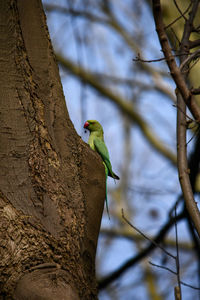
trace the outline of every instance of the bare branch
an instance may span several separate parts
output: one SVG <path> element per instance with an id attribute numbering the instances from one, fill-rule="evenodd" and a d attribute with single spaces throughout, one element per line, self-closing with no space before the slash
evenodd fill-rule
<path id="1" fill-rule="evenodd" d="M 169 268 L 166 267 L 161 265 L 155 264 L 149 261 L 149 263 L 153 266 L 166 270 L 175 275 L 177 275 L 177 273 Z M 182 281 L 180 281 L 181 285 L 183 285 L 191 288 L 196 290 L 200 290 L 200 288 L 194 286 L 189 284 Z M 180 289 L 179 290 L 180 292 Z"/>
<path id="2" fill-rule="evenodd" d="M 198 40 L 190 41 L 189 40 L 189 45 L 190 49 L 200 46 L 200 39 L 196 39 Z"/>
<path id="3" fill-rule="evenodd" d="M 174 271 L 167 267 L 153 263 L 154 262 L 149 261 L 149 265 L 150 264 L 153 266 L 166 270 L 173 274 L 177 276 L 177 272 Z"/>
<path id="4" fill-rule="evenodd" d="M 179 286 L 176 286 L 174 289 L 175 300 L 181 300 L 181 295 Z"/>
<path id="5" fill-rule="evenodd" d="M 177 112 L 177 144 L 178 164 L 179 178 L 187 209 L 192 220 L 200 238 L 200 216 L 198 208 L 196 203 L 194 199 L 193 192 L 190 179 L 190 171 L 188 168 L 187 155 L 186 132 L 187 125 L 185 113 L 186 113 L 186 108 L 185 104 L 188 104 L 183 102 L 181 91 L 177 92 L 177 105 L 181 108 Z M 199 1 L 194 0 L 193 4 L 192 9 L 189 15 L 189 18 L 185 24 L 182 40 L 181 42 L 180 53 L 184 53 L 185 49 L 189 49 L 189 38 L 193 28 L 193 22 L 197 9 Z M 187 52 L 185 57 L 181 56 L 182 71 L 186 71 L 183 77 L 186 81 L 187 71 L 187 66 L 190 60 L 187 61 Z"/>
<path id="6" fill-rule="evenodd" d="M 191 89 L 191 93 L 195 95 L 199 95 L 200 93 L 200 88 L 195 88 L 197 89 Z"/>
<path id="7" fill-rule="evenodd" d="M 194 59 L 198 58 L 200 55 L 200 49 L 199 49 L 193 53 L 189 56 L 182 62 L 180 66 L 180 70 L 182 71 L 185 65 L 187 65 Z"/>
<path id="8" fill-rule="evenodd" d="M 145 238 L 143 237 L 139 234 L 129 230 L 130 229 L 126 229 L 126 227 L 114 228 L 109 228 L 102 227 L 104 228 L 101 228 L 100 234 L 111 238 L 123 238 L 127 240 L 141 242 L 145 241 Z M 179 247 L 181 250 L 182 251 L 188 251 L 186 252 L 193 250 L 193 244 L 187 241 L 179 241 Z M 165 240 L 165 245 L 172 248 L 176 247 L 176 243 L 175 240 L 168 238 L 166 239 Z M 155 238 L 152 236 L 150 236 L 150 240 L 152 240 Z"/>
<path id="9" fill-rule="evenodd" d="M 178 235 L 177 222 L 175 221 L 175 229 L 176 245 L 176 269 L 177 277 L 178 285 L 179 289 L 180 299 L 182 298 L 181 291 L 180 275 L 180 268 L 179 253 Z M 175 210 L 174 208 L 175 215 L 175 219 L 176 221 L 177 215 L 177 205 L 175 205 Z"/>
<path id="10" fill-rule="evenodd" d="M 124 212 L 122 208 L 122 217 L 128 225 L 138 232 L 140 234 L 146 239 L 148 240 L 157 247 L 161 249 L 164 253 L 174 259 L 176 259 L 176 257 L 169 252 L 164 248 L 153 240 L 148 237 L 140 230 L 131 223 L 130 224 L 129 220 L 125 217 Z"/>
<path id="11" fill-rule="evenodd" d="M 137 55 L 135 59 L 133 59 L 134 62 L 138 62 L 138 61 L 147 63 L 158 62 L 162 61 L 166 61 L 166 57 L 158 58 L 159 59 L 146 60 L 141 58 L 140 54 Z M 180 57 L 181 55 L 185 55 L 183 54 L 175 54 L 177 55 L 172 55 L 172 58 L 176 57 Z"/>
<path id="12" fill-rule="evenodd" d="M 200 122 L 200 109 L 190 91 L 187 86 L 185 78 L 186 78 L 186 73 L 184 77 L 178 67 L 174 58 L 171 58 L 172 54 L 170 46 L 164 28 L 160 0 L 153 0 L 153 10 L 156 28 L 163 51 L 172 76 L 178 88 L 177 93 L 177 105 L 181 108 L 177 112 L 178 119 L 177 120 L 177 140 L 178 162 L 179 178 L 180 182 L 187 208 L 200 238 L 200 216 L 198 208 L 193 196 L 193 193 L 190 182 L 188 165 L 187 162 L 186 139 L 186 111 L 185 104 L 187 105 L 197 122 Z M 193 21 L 198 5 L 199 1 L 195 0 L 193 4 L 192 10 L 187 21 L 185 25 L 184 32 L 181 44 L 180 54 L 185 54 L 185 56 L 181 56 L 181 62 L 187 58 L 188 51 L 189 47 L 189 40 L 190 34 L 193 28 Z M 183 69 L 185 71 L 186 64 Z"/>
<path id="13" fill-rule="evenodd" d="M 148 60 L 142 59 L 139 53 L 138 52 L 138 56 L 137 56 L 132 60 L 135 62 L 139 62 L 137 61 L 142 62 L 148 63 L 157 62 L 164 61 L 167 59 L 164 57 L 156 59 Z"/>
<path id="14" fill-rule="evenodd" d="M 126 261 L 125 263 L 116 270 L 110 274 L 109 274 L 99 281 L 99 289 L 102 289 L 109 285 L 110 283 L 118 278 L 127 270 L 131 267 L 132 267 L 141 260 L 152 252 L 156 247 L 155 243 L 150 242 L 150 244 L 139 253 L 135 256 Z M 164 238 L 169 230 L 174 224 L 175 222 L 175 218 L 173 217 L 167 221 L 158 233 L 153 240 L 156 244 L 160 243 Z M 176 221 L 177 222 L 181 220 L 185 217 L 185 215 L 184 211 L 178 215 Z"/>
<path id="15" fill-rule="evenodd" d="M 182 14 L 178 17 L 172 22 L 166 26 L 165 25 L 165 30 L 172 26 L 173 25 L 180 19 L 183 17 L 184 19 L 185 17 L 185 15 L 188 11 L 191 6 L 191 3 L 190 3 L 186 10 L 184 11 L 186 12 L 180 13 Z"/>
<path id="16" fill-rule="evenodd" d="M 171 75 L 175 82 L 186 104 L 190 110 L 195 119 L 199 122 L 200 122 L 200 108 L 191 94 L 189 90 L 182 74 L 176 63 L 175 59 L 173 56 L 170 45 L 169 44 L 167 36 L 164 29 L 164 23 L 163 23 L 161 7 L 160 0 L 153 0 L 153 10 L 154 18 L 156 26 L 156 30 L 162 47 L 162 50 L 166 58 L 166 61 L 170 70 Z"/>
<path id="17" fill-rule="evenodd" d="M 173 0 L 174 3 L 182 18 L 183 17 L 187 22 L 187 19 L 184 14 L 184 12 L 183 14 L 176 1 L 177 0 Z M 190 8 L 191 4 L 190 2 L 188 9 L 187 7 L 187 10 Z"/>
<path id="18" fill-rule="evenodd" d="M 200 290 L 200 288 L 194 286 L 189 284 L 182 281 L 181 280 L 181 284 L 185 286 L 189 287 L 196 290 Z"/>

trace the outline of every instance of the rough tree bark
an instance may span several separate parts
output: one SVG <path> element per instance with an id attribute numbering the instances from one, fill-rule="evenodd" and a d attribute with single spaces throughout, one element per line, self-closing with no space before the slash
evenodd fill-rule
<path id="1" fill-rule="evenodd" d="M 94 265 L 97 241 L 104 202 L 105 190 L 105 178 L 103 165 L 99 156 L 87 146 L 77 134 L 68 116 L 57 66 L 49 37 L 45 18 L 40 0 L 0 0 L 0 71 L 1 75 L 0 86 L 0 299 L 71 299 L 97 299 L 97 295 Z"/>

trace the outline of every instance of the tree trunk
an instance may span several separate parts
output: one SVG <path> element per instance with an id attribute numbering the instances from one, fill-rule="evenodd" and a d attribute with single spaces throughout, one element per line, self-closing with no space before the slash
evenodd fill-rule
<path id="1" fill-rule="evenodd" d="M 94 264 L 97 243 L 105 195 L 105 179 L 104 168 L 99 156 L 85 144 L 77 134 L 69 118 L 60 81 L 58 70 L 48 32 L 45 18 L 40 0 L 0 0 L 0 70 L 1 74 L 0 87 L 0 299 L 16 299 L 20 300 L 45 299 L 97 299 L 97 295 Z"/>

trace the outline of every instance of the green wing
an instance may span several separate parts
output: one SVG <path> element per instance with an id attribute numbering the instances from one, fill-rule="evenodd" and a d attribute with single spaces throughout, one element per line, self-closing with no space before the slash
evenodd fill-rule
<path id="1" fill-rule="evenodd" d="M 113 173 L 112 168 L 110 161 L 108 150 L 105 144 L 101 139 L 96 137 L 97 138 L 93 138 L 95 139 L 93 140 L 96 151 L 99 153 L 108 170 L 108 175 L 114 178 L 115 178 L 115 174 Z"/>

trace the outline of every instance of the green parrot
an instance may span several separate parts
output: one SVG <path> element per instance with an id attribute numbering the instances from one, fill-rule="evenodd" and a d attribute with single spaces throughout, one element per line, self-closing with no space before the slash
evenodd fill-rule
<path id="1" fill-rule="evenodd" d="M 84 128 L 88 129 L 90 131 L 90 135 L 88 141 L 89 146 L 95 151 L 99 153 L 103 161 L 104 167 L 105 167 L 106 181 L 106 206 L 109 218 L 110 219 L 108 208 L 107 195 L 107 177 L 109 176 L 115 179 L 119 180 L 120 178 L 112 171 L 112 167 L 109 156 L 108 150 L 105 144 L 104 139 L 104 134 L 103 129 L 101 125 L 98 121 L 94 120 L 87 120 L 84 125 Z"/>

